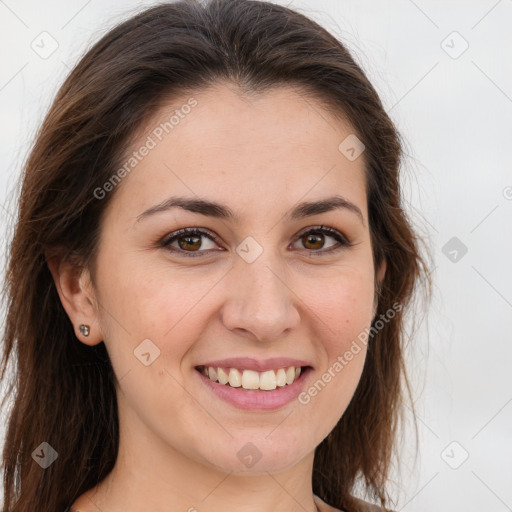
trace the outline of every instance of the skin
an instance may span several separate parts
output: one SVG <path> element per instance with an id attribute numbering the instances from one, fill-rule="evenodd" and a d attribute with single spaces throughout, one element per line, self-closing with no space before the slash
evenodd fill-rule
<path id="1" fill-rule="evenodd" d="M 107 478 L 75 501 L 73 508 L 85 512 L 133 512 L 142 510 L 217 511 L 297 511 L 332 510 L 313 498 L 312 477 L 314 449 L 328 435 L 343 414 L 359 382 L 366 353 L 365 347 L 306 405 L 295 400 L 275 412 L 242 411 L 222 401 L 205 388 L 194 367 L 208 360 L 245 356 L 261 359 L 284 356 L 308 360 L 313 368 L 303 389 L 307 389 L 346 351 L 361 332 L 370 325 L 375 312 L 375 284 L 384 277 L 385 267 L 373 268 L 364 173 L 364 155 L 351 162 L 337 149 L 341 141 L 354 132 L 350 125 L 333 118 L 319 103 L 286 85 L 249 98 L 232 85 L 221 83 L 193 95 L 198 103 L 118 185 L 103 218 L 95 283 L 86 269 L 79 274 L 63 260 L 49 262 L 63 304 L 81 342 L 91 346 L 104 340 L 116 374 L 121 437 L 118 460 Z M 138 214 L 173 195 L 207 198 L 226 205 L 241 217 L 237 223 L 175 208 L 137 221 Z M 209 251 L 198 257 L 181 256 L 158 244 L 165 236 L 185 227 L 204 228 L 220 237 L 216 243 L 203 236 L 196 252 Z M 360 208 L 364 221 L 347 209 L 338 209 L 291 222 L 283 216 L 299 202 L 329 198 L 337 192 Z M 354 244 L 331 254 L 328 250 L 339 243 L 328 234 L 313 246 L 300 232 L 323 225 L 335 228 Z M 188 100 L 189 95 L 166 105 L 142 129 L 131 150 L 140 148 L 154 128 Z M 264 250 L 253 263 L 247 263 L 235 250 L 248 235 L 254 238 Z M 147 338 L 159 348 L 161 354 L 147 367 L 134 356 L 134 349 Z M 249 441 L 263 454 L 258 463 L 247 469 L 236 454 Z M 81 323 L 91 325 L 91 334 L 85 338 L 77 329 Z"/>

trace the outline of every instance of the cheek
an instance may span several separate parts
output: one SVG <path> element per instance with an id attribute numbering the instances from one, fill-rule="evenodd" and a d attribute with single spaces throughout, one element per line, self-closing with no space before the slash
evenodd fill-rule
<path id="1" fill-rule="evenodd" d="M 335 397 L 342 410 L 355 390 L 363 368 L 366 352 L 366 335 L 373 319 L 374 282 L 371 268 L 366 272 L 353 268 L 343 273 L 324 287 L 322 293 L 313 294 L 307 304 L 312 313 L 312 318 L 316 318 L 315 325 L 316 341 L 319 346 L 317 351 L 323 355 L 320 365 L 319 374 L 330 390 L 322 394 L 324 399 L 328 401 Z"/>
<path id="2" fill-rule="evenodd" d="M 318 435 L 326 435 L 337 422 L 347 407 L 359 382 L 364 365 L 366 353 L 366 334 L 371 324 L 373 309 L 374 290 L 371 269 L 368 273 L 354 270 L 344 273 L 324 287 L 322 292 L 311 295 L 306 305 L 311 311 L 311 317 L 315 319 L 315 338 L 317 345 L 317 353 L 323 354 L 314 379 L 299 399 L 300 403 L 311 406 L 322 414 L 326 421 L 320 425 Z"/>
<path id="3" fill-rule="evenodd" d="M 373 279 L 371 272 L 366 273 L 353 271 L 346 273 L 338 278 L 327 283 L 323 286 L 321 292 L 310 294 L 307 305 L 317 318 L 319 326 L 323 328 L 323 337 L 326 347 L 330 351 L 344 350 L 344 346 L 370 325 L 372 319 L 374 294 Z"/>
<path id="4" fill-rule="evenodd" d="M 186 272 L 175 272 L 165 265 L 148 263 L 149 258 L 136 254 L 132 255 L 110 252 L 108 258 L 104 256 L 98 277 L 102 281 L 101 308 L 101 321 L 106 345 L 126 403 L 142 417 L 154 422 L 152 428 L 158 429 L 159 419 L 175 418 L 177 411 L 187 411 L 182 418 L 185 423 L 190 415 L 200 416 L 200 412 L 183 389 L 187 376 L 183 374 L 180 364 L 204 329 L 204 311 L 201 307 L 201 300 L 218 280 L 211 277 L 197 278 Z"/>
<path id="5" fill-rule="evenodd" d="M 100 268 L 104 270 L 99 277 L 102 283 L 102 301 L 110 306 L 106 316 L 114 317 L 119 320 L 113 324 L 116 329 L 123 327 L 133 338 L 154 336 L 162 341 L 167 335 L 171 337 L 174 330 L 178 329 L 181 322 L 196 314 L 195 308 L 209 290 L 215 286 L 218 277 L 207 271 L 201 275 L 192 267 L 188 273 L 185 268 L 180 271 L 173 269 L 172 264 L 167 265 L 159 258 L 149 256 L 143 253 L 117 253 L 106 248 Z"/>

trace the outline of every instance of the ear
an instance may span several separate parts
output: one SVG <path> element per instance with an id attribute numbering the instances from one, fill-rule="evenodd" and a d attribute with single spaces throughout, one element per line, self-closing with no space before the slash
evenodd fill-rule
<path id="1" fill-rule="evenodd" d="M 375 318 L 377 312 L 378 304 L 378 297 L 379 295 L 376 289 L 380 288 L 385 276 L 387 266 L 385 258 L 383 260 L 376 273 L 375 280 L 376 291 L 375 292 L 374 301 L 373 318 Z"/>
<path id="2" fill-rule="evenodd" d="M 75 334 L 80 341 L 87 345 L 93 346 L 103 341 L 103 337 L 99 327 L 97 302 L 88 270 L 77 265 L 59 255 L 50 256 L 46 254 L 47 263 L 54 281 L 62 304 L 74 327 Z M 89 326 L 89 336 L 84 336 L 79 330 L 79 325 L 84 324 Z"/>

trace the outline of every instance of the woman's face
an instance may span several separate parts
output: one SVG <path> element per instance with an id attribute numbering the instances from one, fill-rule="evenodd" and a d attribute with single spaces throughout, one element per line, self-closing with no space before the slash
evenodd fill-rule
<path id="1" fill-rule="evenodd" d="M 115 194 L 104 215 L 98 255 L 95 295 L 98 317 L 93 329 L 99 330 L 108 350 L 118 381 L 118 402 L 123 435 L 201 464 L 236 472 L 277 472 L 290 467 L 311 453 L 335 426 L 351 400 L 361 375 L 366 349 L 357 337 L 369 327 L 374 313 L 374 272 L 368 222 L 364 173 L 364 153 L 355 159 L 360 149 L 353 140 L 353 128 L 335 119 L 315 101 L 286 86 L 249 98 L 231 86 L 219 85 L 173 102 L 158 112 L 131 147 L 117 180 L 96 195 Z M 229 378 L 234 387 L 208 379 L 199 369 L 210 362 L 212 378 Z M 313 206 L 336 196 L 345 198 L 347 206 Z M 172 198 L 189 202 L 189 207 L 171 206 Z M 294 366 L 303 367 L 302 375 L 290 385 L 295 376 Z M 202 231 L 174 236 L 185 227 Z M 246 386 L 272 389 L 241 389 L 239 379 Z M 333 231 L 318 231 L 321 225 Z"/>

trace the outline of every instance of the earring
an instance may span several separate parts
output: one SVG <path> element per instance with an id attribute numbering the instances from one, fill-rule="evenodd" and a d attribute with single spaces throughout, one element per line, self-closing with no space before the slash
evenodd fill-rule
<path id="1" fill-rule="evenodd" d="M 90 330 L 89 326 L 84 324 L 81 324 L 79 327 L 79 332 L 84 336 L 89 336 Z"/>

